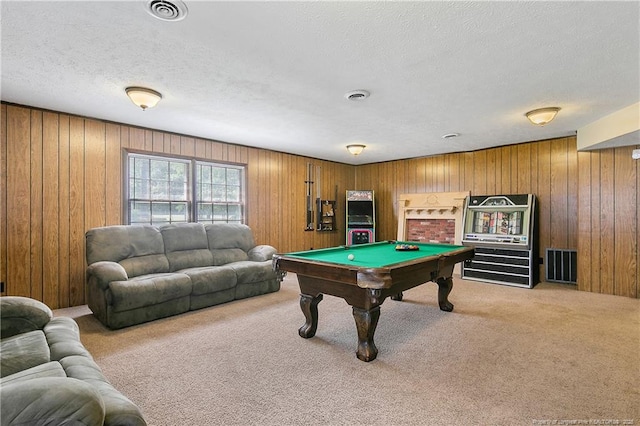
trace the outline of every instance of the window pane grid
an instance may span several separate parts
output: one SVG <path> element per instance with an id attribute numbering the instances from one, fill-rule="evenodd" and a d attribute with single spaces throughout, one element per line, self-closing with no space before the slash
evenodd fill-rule
<path id="1" fill-rule="evenodd" d="M 198 162 L 196 166 L 197 170 L 196 193 L 198 197 L 196 201 L 197 220 L 203 222 L 214 223 L 218 222 L 243 223 L 244 217 L 242 184 L 243 186 L 243 169 L 237 167 Z"/>
<path id="2" fill-rule="evenodd" d="M 196 222 L 213 223 L 244 223 L 244 167 L 180 159 L 149 156 L 138 154 L 128 154 L 128 174 L 129 190 L 128 211 L 129 223 L 140 223 L 157 224 L 187 222 L 193 218 Z M 191 198 L 190 181 L 193 181 L 193 200 Z"/>

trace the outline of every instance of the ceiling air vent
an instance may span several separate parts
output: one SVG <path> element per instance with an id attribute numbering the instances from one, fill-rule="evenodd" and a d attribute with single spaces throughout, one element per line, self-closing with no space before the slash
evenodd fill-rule
<path id="1" fill-rule="evenodd" d="M 357 101 L 365 99 L 370 96 L 369 92 L 365 90 L 355 90 L 357 91 L 352 91 L 345 94 L 344 96 L 345 98 L 350 100 Z"/>
<path id="2" fill-rule="evenodd" d="M 455 138 L 461 135 L 458 133 L 449 133 L 442 136 L 443 139 L 448 139 Z"/>
<path id="3" fill-rule="evenodd" d="M 148 13 L 158 19 L 166 21 L 179 21 L 185 18 L 188 12 L 186 5 L 180 0 L 150 0 L 146 2 L 146 9 Z"/>

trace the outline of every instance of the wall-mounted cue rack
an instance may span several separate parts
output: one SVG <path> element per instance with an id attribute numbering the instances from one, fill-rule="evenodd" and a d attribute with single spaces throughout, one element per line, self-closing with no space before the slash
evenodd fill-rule
<path id="1" fill-rule="evenodd" d="M 307 174 L 305 182 L 306 198 L 306 224 L 305 231 L 314 231 L 313 205 L 312 196 L 314 180 L 313 182 L 313 167 L 311 163 L 307 163 Z"/>
<path id="2" fill-rule="evenodd" d="M 307 167 L 307 174 L 305 182 L 306 190 L 306 224 L 305 231 L 316 231 L 323 232 L 336 230 L 336 211 L 337 185 L 335 191 L 335 196 L 334 200 L 322 199 L 321 192 L 321 166 L 315 166 L 315 182 L 314 179 L 314 168 L 312 164 L 308 162 Z M 316 184 L 316 192 L 315 203 L 313 199 L 313 185 Z M 314 213 L 314 203 L 315 205 L 315 216 Z"/>

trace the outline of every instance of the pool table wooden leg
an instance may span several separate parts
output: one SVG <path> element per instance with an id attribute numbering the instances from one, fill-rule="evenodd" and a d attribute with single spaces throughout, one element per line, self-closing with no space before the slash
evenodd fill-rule
<path id="1" fill-rule="evenodd" d="M 317 304 L 323 299 L 323 295 L 319 293 L 316 297 L 304 294 L 300 294 L 300 306 L 305 316 L 306 320 L 305 324 L 299 328 L 299 335 L 304 338 L 310 338 L 315 336 L 318 323 L 318 311 Z"/>
<path id="2" fill-rule="evenodd" d="M 358 345 L 356 354 L 358 359 L 367 362 L 374 360 L 377 356 L 378 352 L 373 339 L 380 314 L 380 307 L 377 306 L 369 310 L 353 307 L 353 315 L 356 323 L 358 338 Z"/>
<path id="3" fill-rule="evenodd" d="M 448 300 L 448 296 L 452 290 L 453 282 L 452 277 L 444 278 L 437 278 L 437 283 L 439 287 L 438 294 L 438 301 L 440 309 L 444 311 L 451 312 L 455 306 Z"/>

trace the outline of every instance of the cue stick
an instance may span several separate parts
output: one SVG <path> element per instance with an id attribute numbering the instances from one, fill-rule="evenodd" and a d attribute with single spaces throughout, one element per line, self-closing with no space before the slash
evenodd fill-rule
<path id="1" fill-rule="evenodd" d="M 316 225 L 318 231 L 322 230 L 322 213 L 321 190 L 321 166 L 316 166 L 316 179 L 317 183 L 316 190 L 316 195 L 317 221 Z"/>
<path id="2" fill-rule="evenodd" d="M 312 164 L 307 162 L 307 180 L 305 180 L 306 188 L 306 197 L 307 205 L 306 220 L 307 224 L 305 230 L 305 231 L 309 231 L 313 230 L 313 216 L 312 193 L 312 183 L 313 185 L 312 176 Z"/>

